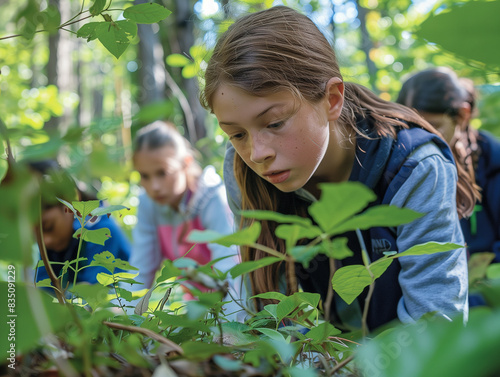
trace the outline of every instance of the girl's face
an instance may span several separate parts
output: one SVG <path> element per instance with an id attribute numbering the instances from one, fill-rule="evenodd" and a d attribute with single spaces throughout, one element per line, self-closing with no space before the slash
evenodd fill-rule
<path id="1" fill-rule="evenodd" d="M 72 211 L 65 211 L 65 207 L 57 205 L 44 210 L 42 214 L 42 229 L 45 246 L 49 249 L 56 252 L 63 252 L 68 248 L 74 232 L 73 229 L 74 216 Z"/>
<path id="2" fill-rule="evenodd" d="M 339 79 L 333 83 L 332 95 L 326 95 L 325 99 L 314 105 L 307 102 L 298 103 L 291 94 L 285 91 L 262 97 L 253 96 L 238 88 L 228 85 L 222 84 L 213 96 L 213 110 L 223 131 L 227 134 L 236 151 L 247 165 L 262 178 L 268 181 L 284 192 L 291 192 L 305 186 L 310 182 L 335 181 L 338 173 L 337 166 L 345 150 L 338 147 L 338 134 L 329 124 L 338 118 L 342 105 L 342 85 Z"/>
<path id="3" fill-rule="evenodd" d="M 188 187 L 186 170 L 187 166 L 186 162 L 179 159 L 176 155 L 176 151 L 172 147 L 167 146 L 151 150 L 145 149 L 135 152 L 133 160 L 135 169 L 140 173 L 141 179 L 141 184 L 146 191 L 149 197 L 159 204 L 167 204 L 177 210 L 181 200 Z"/>
<path id="4" fill-rule="evenodd" d="M 421 115 L 435 128 L 440 132 L 445 140 L 449 143 L 451 142 L 455 134 L 458 124 L 453 117 L 447 114 L 442 113 L 438 113 L 420 112 Z"/>

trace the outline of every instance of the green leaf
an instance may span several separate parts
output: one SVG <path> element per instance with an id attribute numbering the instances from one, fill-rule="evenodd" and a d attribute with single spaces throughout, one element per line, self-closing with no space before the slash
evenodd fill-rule
<path id="1" fill-rule="evenodd" d="M 370 270 L 374 276 L 373 281 L 369 272 L 365 266 L 361 265 L 352 265 L 339 268 L 335 273 L 332 280 L 332 286 L 334 290 L 349 306 L 363 291 L 367 287 L 376 279 L 382 275 L 390 265 L 392 263 L 392 259 L 388 258 L 386 259 L 381 259 L 373 263 L 369 266 Z"/>
<path id="2" fill-rule="evenodd" d="M 37 282 L 36 283 L 36 287 L 40 288 L 42 287 L 46 287 L 53 288 L 52 283 L 51 285 L 51 280 L 50 278 L 46 278 L 46 279 L 41 280 Z M 42 264 L 43 266 L 43 263 Z"/>
<path id="3" fill-rule="evenodd" d="M 406 208 L 399 208 L 395 206 L 387 205 L 381 205 L 367 209 L 361 214 L 353 217 L 338 225 L 330 234 L 333 235 L 338 234 L 357 229 L 365 230 L 376 226 L 381 227 L 391 227 L 412 222 L 412 221 L 423 216 L 422 214 Z"/>
<path id="4" fill-rule="evenodd" d="M 258 269 L 272 264 L 282 260 L 281 258 L 273 257 L 265 257 L 258 260 L 253 261 L 249 261 L 241 263 L 230 269 L 229 272 L 233 278 L 235 278 L 240 275 L 248 273 Z"/>
<path id="5" fill-rule="evenodd" d="M 220 368 L 226 371 L 238 371 L 242 368 L 242 364 L 241 360 L 235 360 L 219 355 L 214 355 L 213 360 Z"/>
<path id="6" fill-rule="evenodd" d="M 281 301 L 277 306 L 276 310 L 277 318 L 278 316 L 278 321 L 280 321 L 287 316 L 293 311 L 297 308 L 298 304 L 296 299 L 292 296 L 290 296 Z"/>
<path id="7" fill-rule="evenodd" d="M 471 254 L 468 263 L 469 280 L 469 284 L 471 284 L 478 280 L 484 279 L 486 276 L 486 272 L 488 267 L 495 257 L 495 253 L 487 252 L 477 252 Z"/>
<path id="8" fill-rule="evenodd" d="M 110 205 L 112 206 L 102 207 L 96 208 L 95 210 L 91 211 L 90 215 L 93 216 L 97 216 L 108 215 L 108 216 L 113 212 L 120 211 L 124 209 L 130 210 L 130 208 L 122 205 Z"/>
<path id="9" fill-rule="evenodd" d="M 78 284 L 72 287 L 71 287 L 70 291 L 85 300 L 88 304 L 94 311 L 105 303 L 108 303 L 108 296 L 109 288 L 98 284 Z"/>
<path id="10" fill-rule="evenodd" d="M 320 200 L 312 204 L 308 209 L 310 214 L 319 225 L 324 232 L 329 233 L 338 226 L 342 224 L 349 218 L 357 213 L 368 205 L 372 201 L 376 199 L 375 194 L 363 184 L 356 182 L 344 182 L 342 183 L 327 183 L 319 185 L 322 191 Z"/>
<path id="11" fill-rule="evenodd" d="M 89 266 L 99 266 L 105 268 L 113 274 L 116 268 L 124 270 L 138 270 L 138 268 L 131 266 L 128 261 L 125 261 L 115 257 L 110 251 L 105 251 L 98 254 L 95 254 L 92 261 Z"/>
<path id="12" fill-rule="evenodd" d="M 98 282 L 104 286 L 112 285 L 113 283 L 123 281 L 127 281 L 128 279 L 132 279 L 137 276 L 138 276 L 138 273 L 132 274 L 134 273 L 130 273 L 122 272 L 113 274 L 109 274 L 101 272 L 97 274 L 96 278 L 97 278 Z"/>
<path id="13" fill-rule="evenodd" d="M 108 24 L 105 22 L 90 22 L 88 23 L 83 25 L 77 32 L 77 37 L 86 38 L 87 38 L 87 42 L 89 42 L 96 39 L 97 37 L 97 27 L 101 24 Z"/>
<path id="14" fill-rule="evenodd" d="M 94 4 L 89 8 L 89 11 L 92 16 L 95 16 L 100 14 L 104 8 L 106 4 L 106 0 L 94 0 Z"/>
<path id="15" fill-rule="evenodd" d="M 78 228 L 72 237 L 76 238 L 83 237 L 84 241 L 102 245 L 106 244 L 105 243 L 111 236 L 110 232 L 108 228 L 93 229 L 91 230 L 84 228 Z"/>
<path id="16" fill-rule="evenodd" d="M 341 260 L 354 255 L 354 254 L 347 245 L 348 241 L 347 237 L 339 237 L 332 240 L 324 240 L 321 245 L 325 254 L 329 257 L 337 260 Z"/>
<path id="17" fill-rule="evenodd" d="M 199 243 L 216 243 L 228 247 L 234 245 L 249 245 L 255 243 L 260 234 L 261 228 L 260 223 L 256 222 L 250 226 L 230 235 L 225 236 L 210 230 L 201 231 L 195 230 L 191 231 L 187 238 L 190 242 Z"/>
<path id="18" fill-rule="evenodd" d="M 335 273 L 332 280 L 332 286 L 334 290 L 347 304 L 351 304 L 363 291 L 368 286 L 372 283 L 372 279 L 369 273 L 365 267 L 361 265 L 352 265 L 339 268 Z"/>
<path id="19" fill-rule="evenodd" d="M 167 56 L 166 61 L 167 64 L 173 67 L 183 67 L 191 63 L 191 60 L 185 56 L 181 54 L 171 54 Z"/>
<path id="20" fill-rule="evenodd" d="M 96 28 L 96 33 L 97 37 L 106 49 L 118 59 L 128 47 L 130 43 L 128 36 L 130 34 L 121 29 L 118 22 L 105 22 L 99 24 Z"/>
<path id="21" fill-rule="evenodd" d="M 163 261 L 163 266 L 162 268 L 159 276 L 157 277 L 156 282 L 157 284 L 165 281 L 171 278 L 181 275 L 181 270 L 173 265 L 173 261 L 167 259 Z"/>
<path id="22" fill-rule="evenodd" d="M 317 237 L 322 234 L 321 230 L 317 227 L 313 225 L 309 225 L 305 226 L 301 224 L 280 224 L 276 229 L 275 234 L 286 241 L 287 250 L 290 250 L 297 242 L 299 240 L 303 238 L 312 239 Z"/>
<path id="23" fill-rule="evenodd" d="M 328 322 L 323 322 L 317 326 L 312 328 L 307 332 L 306 336 L 320 343 L 327 339 L 331 336 L 335 336 L 341 334 L 341 331 L 337 329 L 331 324 Z"/>
<path id="24" fill-rule="evenodd" d="M 359 348 L 356 356 L 357 364 L 363 376 L 394 376 L 417 377 L 470 376 L 497 376 L 500 369 L 500 359 L 497 352 L 500 347 L 500 310 L 493 311 L 487 308 L 473 308 L 470 313 L 467 325 L 459 318 L 449 321 L 443 319 L 432 317 L 426 320 L 421 320 L 412 325 L 399 326 L 392 331 L 383 333 Z"/>
<path id="25" fill-rule="evenodd" d="M 126 8 L 123 14 L 124 17 L 138 23 L 150 24 L 158 22 L 164 19 L 170 15 L 171 11 L 160 5 L 155 3 L 143 3 Z"/>
<path id="26" fill-rule="evenodd" d="M 310 246 L 309 245 L 301 246 L 296 246 L 290 249 L 288 252 L 289 255 L 292 256 L 295 261 L 302 264 L 307 269 L 311 260 L 318 254 L 324 251 L 322 243 L 318 245 Z"/>
<path id="27" fill-rule="evenodd" d="M 263 293 L 256 295 L 252 296 L 252 298 L 271 299 L 280 301 L 286 298 L 287 296 L 279 292 L 265 292 L 267 293 Z"/>
<path id="28" fill-rule="evenodd" d="M 129 38 L 133 38 L 137 36 L 138 30 L 137 23 L 134 22 L 129 20 L 120 20 L 115 22 L 118 27 L 123 31 L 126 33 Z"/>
<path id="29" fill-rule="evenodd" d="M 246 210 L 244 211 L 240 211 L 240 215 L 246 218 L 250 218 L 258 220 L 268 220 L 273 221 L 284 224 L 288 223 L 295 224 L 300 224 L 306 226 L 313 224 L 309 218 L 304 218 L 299 216 L 282 214 L 278 212 L 258 210 Z"/>
<path id="30" fill-rule="evenodd" d="M 14 355 L 28 354 L 28 351 L 38 346 L 41 338 L 50 334 L 55 334 L 59 331 L 64 330 L 65 325 L 71 325 L 73 320 L 67 307 L 53 302 L 53 298 L 41 290 L 17 281 L 14 287 L 11 283 L 0 281 L 0 299 L 3 304 L 0 307 L 0 315 L 2 319 L 2 334 L 3 338 L 0 342 L 0 350 L 2 354 L 2 364 L 10 357 L 12 347 Z M 14 300 L 9 300 L 8 294 L 15 294 Z M 15 338 L 9 338 L 10 334 L 15 335 Z"/>
<path id="31" fill-rule="evenodd" d="M 31 232 L 32 227 L 39 215 L 40 202 L 36 188 L 38 184 L 36 179 L 24 169 L 13 168 L 8 181 L 4 180 L 0 187 L 0 247 L 2 260 L 22 262 L 26 266 L 32 266 L 33 231 Z"/>
<path id="32" fill-rule="evenodd" d="M 278 320 L 277 309 L 278 304 L 269 304 L 264 306 L 264 310 L 270 314 L 271 314 L 272 317 L 276 319 L 276 321 Z"/>
<path id="33" fill-rule="evenodd" d="M 141 315 L 149 310 L 149 303 L 151 296 L 153 292 L 158 286 L 156 285 L 149 289 L 145 295 L 141 298 L 137 304 L 134 309 L 134 313 L 138 315 Z"/>
<path id="34" fill-rule="evenodd" d="M 462 248 L 465 247 L 462 245 L 451 243 L 427 242 L 427 243 L 416 245 L 405 251 L 391 256 L 391 258 L 398 258 L 404 256 L 409 256 L 420 255 L 431 254 L 439 252 L 444 252 Z"/>
<path id="35" fill-rule="evenodd" d="M 100 206 L 100 201 L 98 200 L 91 200 L 87 201 L 76 201 L 72 202 L 73 207 L 78 213 L 77 212 L 78 217 L 84 219 L 94 210 Z"/>
<path id="36" fill-rule="evenodd" d="M 500 1 L 472 1 L 453 5 L 438 14 L 432 15 L 422 23 L 416 33 L 418 37 L 440 45 L 443 49 L 447 50 L 468 61 L 481 62 L 494 68 L 500 65 L 500 31 L 500 24 L 497 19 L 500 12 Z"/>
<path id="37" fill-rule="evenodd" d="M 487 268 L 486 275 L 486 277 L 491 280 L 496 279 L 500 279 L 500 263 L 496 263 L 491 265 Z"/>
<path id="38" fill-rule="evenodd" d="M 279 332 L 273 329 L 265 328 L 256 328 L 253 330 L 257 330 L 271 339 L 272 339 L 279 341 L 283 341 L 284 343 L 285 339 L 284 336 Z"/>
<path id="39" fill-rule="evenodd" d="M 61 24 L 61 16 L 59 11 L 57 7 L 53 5 L 49 5 L 46 9 L 40 13 L 40 17 L 42 21 L 42 25 L 43 29 L 49 32 L 50 35 L 58 31 L 58 29 Z"/>
<path id="40" fill-rule="evenodd" d="M 376 279 L 380 277 L 387 269 L 391 264 L 393 260 L 391 259 L 393 258 L 386 258 L 388 259 L 381 258 L 381 259 L 375 262 L 370 264 L 369 267 L 370 270 Z"/>
<path id="41" fill-rule="evenodd" d="M 183 67 L 182 72 L 182 74 L 183 78 L 187 79 L 195 77 L 200 73 L 200 69 L 198 65 L 191 63 L 193 64 L 189 64 Z"/>
<path id="42" fill-rule="evenodd" d="M 199 341 L 189 341 L 185 342 L 181 345 L 184 351 L 184 356 L 190 360 L 201 361 L 209 359 L 212 356 L 218 354 L 227 354 L 231 352 L 231 349 L 227 347 L 221 346 L 215 343 L 207 343 Z"/>

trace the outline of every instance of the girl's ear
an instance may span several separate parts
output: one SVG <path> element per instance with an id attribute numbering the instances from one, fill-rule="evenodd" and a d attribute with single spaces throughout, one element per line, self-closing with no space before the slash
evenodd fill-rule
<path id="1" fill-rule="evenodd" d="M 183 158 L 184 165 L 185 167 L 189 167 L 193 162 L 194 161 L 194 157 L 192 155 L 188 154 Z"/>
<path id="2" fill-rule="evenodd" d="M 457 122 L 459 126 L 461 131 L 464 131 L 469 123 L 471 119 L 472 114 L 471 113 L 471 107 L 469 103 L 465 102 L 461 105 L 461 106 L 458 111 L 457 120 Z"/>
<path id="3" fill-rule="evenodd" d="M 327 83 L 325 92 L 327 102 L 328 110 L 328 120 L 333 121 L 337 120 L 340 116 L 342 110 L 344 98 L 344 83 L 340 78 L 336 77 L 332 77 Z"/>

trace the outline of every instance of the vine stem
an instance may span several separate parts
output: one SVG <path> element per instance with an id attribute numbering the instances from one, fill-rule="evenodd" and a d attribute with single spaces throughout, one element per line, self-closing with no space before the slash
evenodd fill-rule
<path id="1" fill-rule="evenodd" d="M 365 300 L 365 304 L 362 317 L 362 329 L 363 337 L 367 336 L 369 331 L 367 324 L 367 320 L 370 302 L 374 291 L 375 283 L 375 278 L 369 266 L 371 262 L 367 252 L 366 246 L 360 230 L 356 228 L 356 234 L 361 247 L 362 257 L 364 265 L 368 272 L 370 276 L 372 283 L 370 284 L 368 292 Z"/>
<path id="2" fill-rule="evenodd" d="M 293 261 L 292 259 L 285 255 L 280 253 L 277 251 L 273 249 L 260 244 L 254 243 L 248 246 L 263 251 L 276 257 L 286 261 L 289 262 Z"/>
<path id="3" fill-rule="evenodd" d="M 40 211 L 39 226 L 35 227 L 36 231 L 36 237 L 41 257 L 46 270 L 49 277 L 54 288 L 55 293 L 59 303 L 64 305 L 65 301 L 59 279 L 57 278 L 51 265 L 48 256 L 44 241 L 43 240 L 43 233 L 42 229 L 43 225 L 42 222 L 42 218 L 41 195 L 40 197 Z"/>
<path id="4" fill-rule="evenodd" d="M 339 370 L 345 366 L 349 363 L 354 359 L 354 355 L 351 355 L 345 359 L 341 362 L 339 363 L 330 371 L 332 376 Z"/>
<path id="5" fill-rule="evenodd" d="M 333 258 L 329 258 L 330 274 L 329 278 L 329 282 L 327 294 L 324 304 L 324 311 L 325 319 L 330 322 L 330 311 L 333 298 L 334 294 L 332 283 L 333 276 L 335 272 L 335 262 Z"/>
<path id="6" fill-rule="evenodd" d="M 179 354 L 183 354 L 183 350 L 180 346 L 168 339 L 159 334 L 158 334 L 151 330 L 134 326 L 129 326 L 117 323 L 107 321 L 103 321 L 103 324 L 111 328 L 132 332 L 139 333 L 146 336 L 170 347 L 175 351 L 179 353 Z"/>

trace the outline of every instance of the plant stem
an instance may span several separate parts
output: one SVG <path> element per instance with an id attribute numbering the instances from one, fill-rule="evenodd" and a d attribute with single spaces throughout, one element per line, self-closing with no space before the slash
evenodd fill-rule
<path id="1" fill-rule="evenodd" d="M 345 366 L 354 359 L 354 355 L 350 355 L 350 356 L 343 360 L 343 361 L 339 363 L 330 371 L 332 376 L 339 370 Z"/>
<path id="2" fill-rule="evenodd" d="M 41 257 L 46 270 L 51 282 L 54 287 L 54 291 L 59 303 L 61 304 L 65 304 L 65 300 L 62 291 L 60 283 L 54 272 L 50 263 L 45 245 L 43 239 L 42 222 L 41 195 L 40 198 L 40 211 L 39 226 L 35 227 L 36 233 L 36 237 Z"/>
<path id="3" fill-rule="evenodd" d="M 329 321 L 330 319 L 330 311 L 333 298 L 334 294 L 332 283 L 333 276 L 335 272 L 335 261 L 333 258 L 329 258 L 330 273 L 329 278 L 329 282 L 327 294 L 324 304 L 324 310 L 325 320 Z"/>
<path id="4" fill-rule="evenodd" d="M 77 285 L 76 284 L 78 271 L 79 271 L 78 267 L 81 249 L 82 248 L 84 232 L 85 230 L 84 225 L 81 221 L 81 227 L 82 231 L 80 235 L 79 243 L 78 248 L 76 260 L 74 279 L 73 286 Z"/>
<path id="5" fill-rule="evenodd" d="M 369 287 L 368 293 L 365 300 L 365 304 L 362 317 L 362 329 L 363 337 L 367 336 L 369 331 L 367 324 L 367 319 L 371 297 L 372 297 L 375 285 L 375 278 L 372 272 L 369 267 L 370 261 L 367 251 L 365 243 L 360 230 L 356 228 L 356 234 L 361 247 L 362 256 L 364 265 L 368 272 L 370 276 L 372 282 Z"/>
<path id="6" fill-rule="evenodd" d="M 260 244 L 254 243 L 248 246 L 265 252 L 283 260 L 288 261 L 293 261 L 289 257 L 283 254 L 282 254 L 275 250 Z"/>
<path id="7" fill-rule="evenodd" d="M 166 345 L 172 348 L 172 349 L 180 354 L 183 354 L 183 350 L 180 346 L 168 339 L 156 333 L 151 330 L 134 326 L 129 326 L 113 322 L 103 321 L 103 324 L 109 327 L 121 330 L 125 330 L 131 332 L 139 333 Z"/>

